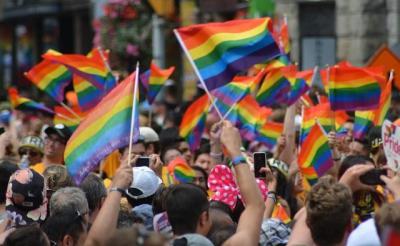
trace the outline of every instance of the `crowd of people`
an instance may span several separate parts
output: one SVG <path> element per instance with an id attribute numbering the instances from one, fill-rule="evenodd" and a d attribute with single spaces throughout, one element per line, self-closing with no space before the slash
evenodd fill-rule
<path id="1" fill-rule="evenodd" d="M 213 111 L 208 116 L 205 130 L 200 148 L 194 151 L 190 149 L 189 144 L 179 136 L 179 121 L 184 108 L 169 100 L 156 102 L 151 120 L 146 112 L 140 116 L 140 139 L 133 144 L 131 150 L 127 146 L 116 151 L 100 163 L 97 170 L 93 170 L 80 184 L 76 184 L 64 164 L 64 149 L 73 132 L 63 124 L 53 125 L 47 118 L 31 112 L 3 111 L 9 117 L 0 117 L 1 125 L 5 130 L 0 136 L 0 245 L 214 245 L 382 245 L 400 230 L 400 177 L 387 167 L 379 129 L 373 128 L 365 139 L 352 139 L 353 122 L 349 119 L 344 125 L 348 133 L 340 136 L 334 132 L 329 132 L 329 142 L 335 165 L 311 187 L 297 167 L 299 102 L 285 109 L 276 106 L 272 115 L 272 120 L 284 123 L 286 129 L 273 150 L 266 150 L 260 143 L 243 141 L 239 130 L 228 121 L 220 121 Z M 187 179 L 177 178 L 168 183 L 164 175 L 175 162 L 182 162 L 193 170 L 194 176 Z M 380 175 L 381 185 L 369 185 L 360 181 L 360 176 L 375 168 L 387 169 L 387 175 Z M 255 178 L 253 152 L 264 152 L 268 159 L 267 164 L 259 170 L 263 175 Z M 398 116 L 396 100 L 393 100 L 390 116 L 394 121 Z"/>

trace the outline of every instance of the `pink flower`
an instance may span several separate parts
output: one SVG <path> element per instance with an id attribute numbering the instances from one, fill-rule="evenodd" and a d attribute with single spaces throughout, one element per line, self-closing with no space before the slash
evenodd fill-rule
<path id="1" fill-rule="evenodd" d="M 129 55 L 134 56 L 138 56 L 139 54 L 139 47 L 136 45 L 131 44 L 127 44 L 126 49 L 126 51 Z"/>

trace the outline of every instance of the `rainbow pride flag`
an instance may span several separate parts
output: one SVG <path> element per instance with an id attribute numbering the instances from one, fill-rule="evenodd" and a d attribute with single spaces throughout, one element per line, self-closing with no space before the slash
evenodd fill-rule
<path id="1" fill-rule="evenodd" d="M 275 26 L 274 30 L 272 34 L 275 40 L 279 45 L 282 51 L 286 54 L 288 54 L 289 53 L 291 48 L 290 44 L 288 27 L 286 18 L 283 18 L 283 21 L 278 21 Z"/>
<path id="2" fill-rule="evenodd" d="M 291 88 L 287 96 L 286 104 L 291 105 L 295 103 L 298 99 L 310 89 L 310 85 L 307 82 L 312 80 L 312 76 L 313 72 L 312 70 L 302 71 L 301 73 L 297 71 L 297 70 L 296 66 L 288 66 L 287 69 L 284 69 L 285 73 L 285 75 L 288 79 L 289 83 L 290 81 Z"/>
<path id="3" fill-rule="evenodd" d="M 353 131 L 353 137 L 356 139 L 364 139 L 370 128 L 373 127 L 373 121 L 375 116 L 374 111 L 356 111 L 355 113 L 355 117 Z"/>
<path id="4" fill-rule="evenodd" d="M 303 143 L 302 143 L 300 152 L 298 158 L 299 169 L 301 172 L 311 185 L 315 184 L 318 178 L 324 175 L 333 165 L 332 154 L 328 143 L 328 139 L 324 132 L 318 124 L 315 124 L 312 128 L 309 134 Z"/>
<path id="5" fill-rule="evenodd" d="M 382 92 L 380 99 L 379 107 L 374 113 L 375 115 L 374 120 L 374 125 L 377 126 L 381 126 L 386 118 L 391 104 L 392 90 L 392 84 L 393 80 L 391 77 L 388 82 L 385 88 Z"/>
<path id="6" fill-rule="evenodd" d="M 240 72 L 248 69 L 254 65 L 260 63 L 265 62 L 276 57 L 280 54 L 280 50 L 273 38 L 270 32 L 272 27 L 270 18 L 260 18 L 258 19 L 247 19 L 230 21 L 222 23 L 209 23 L 190 26 L 177 29 L 175 33 L 182 46 L 187 52 L 196 67 L 209 90 L 222 86 L 231 81 L 234 76 Z"/>
<path id="7" fill-rule="evenodd" d="M 225 85 L 221 87 L 214 89 L 211 93 L 214 97 L 215 103 L 217 107 L 222 114 L 223 116 L 228 113 L 231 107 L 235 106 L 236 103 L 243 99 L 246 95 L 250 93 L 250 88 L 251 84 L 246 83 L 242 82 L 232 82 L 230 83 Z"/>
<path id="8" fill-rule="evenodd" d="M 48 60 L 43 60 L 43 61 L 31 68 L 25 75 L 32 83 L 42 90 L 49 94 L 52 98 L 58 102 L 62 102 L 64 99 L 64 89 L 68 86 L 72 79 L 72 76 L 69 70 L 65 66 L 58 64 L 52 62 Z"/>
<path id="9" fill-rule="evenodd" d="M 116 84 L 115 79 L 108 69 L 104 61 L 100 55 L 94 55 L 90 57 L 78 54 L 64 54 L 56 53 L 52 51 L 47 51 L 42 57 L 53 62 L 61 64 L 67 67 L 70 71 L 88 81 L 94 86 L 101 90 L 105 89 L 106 85 L 111 84 Z M 97 53 L 101 51 L 92 51 L 93 52 Z"/>
<path id="10" fill-rule="evenodd" d="M 192 103 L 186 110 L 183 116 L 179 129 L 180 136 L 186 139 L 191 149 L 194 150 L 199 147 L 201 138 L 205 128 L 205 123 L 208 111 L 210 107 L 210 102 L 208 98 L 207 94 L 205 94 L 199 98 Z"/>
<path id="11" fill-rule="evenodd" d="M 329 99 L 331 104 L 332 110 L 348 110 L 346 111 L 355 110 L 367 110 L 376 109 L 379 104 L 379 100 L 381 92 L 380 83 L 381 78 L 362 68 L 343 66 L 335 66 L 329 69 Z"/>
<path id="12" fill-rule="evenodd" d="M 262 117 L 265 111 L 260 106 L 254 98 L 250 95 L 246 95 L 242 100 L 238 102 L 230 114 L 225 118 L 228 120 L 238 128 L 243 138 L 249 141 L 252 141 L 256 139 L 258 134 L 258 130 L 259 126 L 265 123 L 265 118 L 262 122 Z"/>
<path id="13" fill-rule="evenodd" d="M 262 143 L 271 150 L 273 149 L 277 142 L 277 140 L 281 135 L 283 131 L 283 125 L 282 123 L 270 122 L 272 121 L 265 123 L 263 126 L 258 129 L 258 134 L 256 138 L 256 140 Z"/>
<path id="14" fill-rule="evenodd" d="M 165 70 L 161 69 L 152 61 L 151 64 L 150 69 L 140 76 L 141 81 L 144 87 L 146 88 L 147 92 L 147 97 L 149 104 L 152 104 L 154 100 L 164 84 L 167 79 L 171 76 L 175 69 L 175 67 L 171 67 Z"/>
<path id="15" fill-rule="evenodd" d="M 106 81 L 104 89 L 99 89 L 91 84 L 92 83 L 83 78 L 76 74 L 73 74 L 73 86 L 74 90 L 77 94 L 79 107 L 85 112 L 89 111 L 97 105 L 100 101 L 109 91 L 115 87 L 116 83 L 113 79 L 106 79 Z M 97 59 L 99 62 L 102 58 L 99 49 L 94 49 L 86 55 L 89 58 Z M 108 57 L 108 52 L 104 52 L 104 58 L 107 63 Z M 114 76 L 110 73 L 108 73 L 107 76 Z"/>
<path id="16" fill-rule="evenodd" d="M 280 220 L 284 223 L 287 224 L 291 222 L 291 220 L 287 213 L 285 209 L 279 201 L 275 206 L 272 213 L 271 218 L 279 219 Z"/>
<path id="17" fill-rule="evenodd" d="M 176 158 L 169 162 L 167 167 L 169 174 L 173 177 L 174 181 L 175 184 L 182 183 L 191 183 L 195 177 L 195 172 L 187 163 L 184 158 L 180 157 L 176 157 Z"/>
<path id="18" fill-rule="evenodd" d="M 35 112 L 39 111 L 44 113 L 47 114 L 53 115 L 54 111 L 44 105 L 44 104 L 36 102 L 28 98 L 20 96 L 18 91 L 16 88 L 12 87 L 8 89 L 8 94 L 10 103 L 12 108 L 18 110 L 29 112 Z"/>
<path id="19" fill-rule="evenodd" d="M 79 107 L 71 108 L 75 114 L 72 114 L 70 111 L 63 107 L 59 106 L 55 106 L 54 109 L 55 114 L 54 117 L 53 121 L 54 125 L 58 124 L 62 124 L 69 128 L 71 131 L 75 131 L 82 119 L 84 119 L 84 118 L 86 114 L 80 111 Z"/>
<path id="20" fill-rule="evenodd" d="M 287 101 L 288 94 L 291 90 L 291 82 L 285 77 L 283 67 L 277 68 L 270 71 L 266 76 L 256 96 L 256 99 L 259 104 L 263 106 L 271 106 L 277 103 L 285 104 Z"/>
<path id="21" fill-rule="evenodd" d="M 330 132 L 331 130 L 338 131 L 343 124 L 350 118 L 344 111 L 339 111 L 333 112 L 330 107 L 329 103 L 318 104 L 318 105 L 307 108 L 304 109 L 300 135 L 300 142 L 303 142 L 317 121 L 323 127 L 326 132 Z M 333 122 L 335 122 L 335 126 L 333 126 Z M 335 120 L 332 120 L 334 116 Z"/>
<path id="22" fill-rule="evenodd" d="M 127 146 L 129 143 L 131 119 L 133 108 L 133 94 L 136 93 L 136 104 L 135 108 L 138 109 L 138 100 L 139 92 L 137 89 L 137 84 L 134 83 L 136 72 L 132 74 L 105 96 L 97 106 L 91 110 L 84 120 L 80 124 L 69 140 L 66 146 L 64 157 L 65 162 L 68 170 L 71 175 L 78 184 L 86 177 L 88 173 L 94 169 L 99 163 L 103 159 L 115 150 Z M 136 109 L 134 115 L 135 125 L 133 141 L 137 141 L 139 134 L 138 115 Z"/>

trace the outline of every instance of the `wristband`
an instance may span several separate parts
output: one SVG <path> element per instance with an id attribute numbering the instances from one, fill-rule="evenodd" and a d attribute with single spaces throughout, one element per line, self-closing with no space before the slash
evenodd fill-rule
<path id="1" fill-rule="evenodd" d="M 269 192 L 266 194 L 270 195 L 268 194 L 272 194 L 276 195 L 276 192 L 274 191 L 267 191 Z"/>
<path id="2" fill-rule="evenodd" d="M 235 166 L 241 164 L 246 164 L 247 162 L 246 163 L 246 158 L 244 156 L 240 155 L 241 156 L 237 156 L 232 159 L 232 165 Z"/>
<path id="3" fill-rule="evenodd" d="M 113 187 L 109 189 L 109 193 L 116 191 L 120 193 L 122 194 L 120 195 L 125 195 L 125 190 L 117 187 Z"/>
<path id="4" fill-rule="evenodd" d="M 268 198 L 273 200 L 275 204 L 276 202 L 276 195 L 271 193 L 272 194 L 268 194 L 267 196 L 267 200 Z"/>

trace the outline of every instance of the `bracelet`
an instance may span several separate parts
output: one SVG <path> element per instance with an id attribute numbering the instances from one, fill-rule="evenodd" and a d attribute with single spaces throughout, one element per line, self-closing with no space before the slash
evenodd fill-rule
<path id="1" fill-rule="evenodd" d="M 271 194 L 276 195 L 276 192 L 274 191 L 268 191 L 267 195 Z"/>
<path id="2" fill-rule="evenodd" d="M 117 187 L 113 187 L 109 189 L 109 193 L 116 191 L 120 193 L 122 194 L 120 195 L 125 195 L 125 190 Z"/>
<path id="3" fill-rule="evenodd" d="M 241 155 L 239 156 L 237 156 L 232 159 L 232 165 L 235 166 L 241 164 L 245 164 L 247 163 L 245 157 Z"/>
<path id="4" fill-rule="evenodd" d="M 273 200 L 275 204 L 277 200 L 276 199 L 276 195 L 274 194 L 268 194 L 267 196 L 267 200 L 268 198 Z"/>

